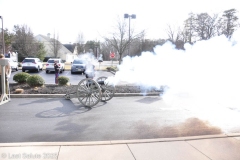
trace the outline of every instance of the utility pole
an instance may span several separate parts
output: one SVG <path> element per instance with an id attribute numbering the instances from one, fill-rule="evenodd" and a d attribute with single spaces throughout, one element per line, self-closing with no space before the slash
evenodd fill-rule
<path id="1" fill-rule="evenodd" d="M 3 22 L 3 17 L 1 15 L 0 17 L 2 21 L 2 43 L 3 53 L 5 56 L 5 48 L 4 35 Z"/>
<path id="2" fill-rule="evenodd" d="M 131 56 L 130 53 L 130 45 L 131 41 L 130 40 L 131 40 L 130 27 L 130 19 L 136 19 L 136 15 L 134 14 L 130 15 L 128 14 L 124 14 L 124 18 L 128 18 L 129 19 L 129 42 L 128 51 L 128 55 Z"/>

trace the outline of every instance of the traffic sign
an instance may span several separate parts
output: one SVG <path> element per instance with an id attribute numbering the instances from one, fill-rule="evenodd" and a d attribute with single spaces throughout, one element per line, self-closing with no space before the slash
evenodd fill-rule
<path id="1" fill-rule="evenodd" d="M 110 58 L 115 58 L 115 53 L 113 52 L 111 53 L 110 54 Z"/>

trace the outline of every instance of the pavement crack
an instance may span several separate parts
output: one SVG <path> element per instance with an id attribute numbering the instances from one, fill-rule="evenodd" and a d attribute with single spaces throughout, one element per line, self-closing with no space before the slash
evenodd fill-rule
<path id="1" fill-rule="evenodd" d="M 186 141 L 185 142 L 195 149 L 199 152 L 205 156 L 210 160 L 212 160 L 212 159 L 202 152 L 192 145 Z"/>
<path id="2" fill-rule="evenodd" d="M 59 146 L 59 148 L 57 156 L 57 160 L 59 159 L 60 149 L 61 151 L 61 146 Z"/>
<path id="3" fill-rule="evenodd" d="M 128 148 L 135 160 L 137 159 L 135 157 L 128 144 L 126 144 Z"/>

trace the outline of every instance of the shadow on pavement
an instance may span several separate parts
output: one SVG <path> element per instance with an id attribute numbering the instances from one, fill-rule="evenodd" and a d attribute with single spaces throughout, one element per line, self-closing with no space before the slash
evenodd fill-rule
<path id="1" fill-rule="evenodd" d="M 160 97 L 145 97 L 139 100 L 136 101 L 138 102 L 148 104 L 150 104 L 160 100 L 162 100 L 162 98 Z"/>
<path id="2" fill-rule="evenodd" d="M 50 103 L 54 101 L 60 102 L 62 103 L 61 107 L 56 107 L 52 109 L 46 110 L 36 114 L 36 117 L 41 118 L 56 118 L 70 116 L 81 114 L 89 111 L 93 109 L 94 108 L 96 108 L 104 106 L 107 102 L 99 102 L 99 104 L 95 106 L 91 107 L 86 107 L 82 105 L 79 102 L 79 107 L 76 103 L 75 105 L 71 100 L 59 99 L 61 100 L 54 98 L 50 98 L 52 99 L 47 99 L 43 101 L 42 99 L 36 100 L 37 101 L 32 101 L 29 103 L 22 104 L 20 105 L 25 105 L 35 103 L 43 103 L 50 102 Z"/>

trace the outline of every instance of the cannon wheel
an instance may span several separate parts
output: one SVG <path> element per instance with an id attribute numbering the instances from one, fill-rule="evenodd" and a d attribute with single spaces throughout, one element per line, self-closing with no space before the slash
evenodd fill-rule
<path id="1" fill-rule="evenodd" d="M 85 105 L 83 106 L 91 107 L 95 106 L 101 99 L 102 94 L 101 91 L 99 84 L 97 82 L 90 78 L 87 78 L 82 80 L 78 83 L 77 94 L 76 92 L 77 97 L 81 104 Z"/>
<path id="2" fill-rule="evenodd" d="M 113 97 L 115 93 L 115 88 L 114 86 L 109 84 L 105 81 L 107 78 L 108 77 L 99 77 L 96 81 L 98 82 L 103 81 L 104 83 L 105 84 L 100 84 L 102 95 L 101 101 L 106 102 L 104 101 L 108 101 L 113 98 Z"/>

